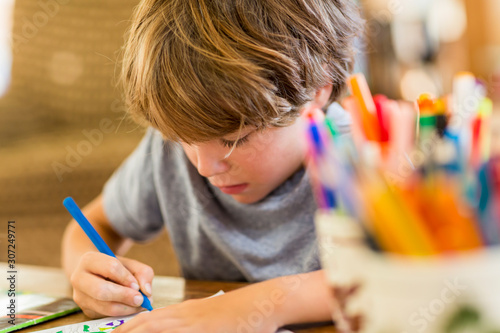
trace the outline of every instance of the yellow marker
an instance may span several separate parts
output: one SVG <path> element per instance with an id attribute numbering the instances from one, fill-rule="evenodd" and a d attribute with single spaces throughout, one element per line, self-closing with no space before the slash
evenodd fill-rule
<path id="1" fill-rule="evenodd" d="M 407 203 L 390 190 L 384 182 L 380 180 L 371 180 L 364 189 L 365 199 L 369 206 L 368 211 L 371 218 L 370 223 L 376 238 L 385 250 L 406 255 L 414 255 L 419 256 L 432 255 L 437 253 L 437 249 L 425 225 Z"/>

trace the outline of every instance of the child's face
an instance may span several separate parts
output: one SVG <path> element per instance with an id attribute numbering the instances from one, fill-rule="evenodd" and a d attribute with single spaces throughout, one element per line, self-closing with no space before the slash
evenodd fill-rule
<path id="1" fill-rule="evenodd" d="M 238 144 L 229 156 L 225 157 L 230 151 L 233 143 L 237 139 L 237 134 L 227 136 L 223 138 L 193 145 L 182 144 L 184 151 L 191 162 L 197 169 L 200 174 L 205 177 L 215 186 L 238 202 L 247 204 L 256 202 L 264 198 L 281 184 L 301 167 L 306 153 L 306 147 L 303 128 L 300 119 L 288 127 L 266 129 L 262 131 L 249 128 L 243 129 Z"/>
<path id="2" fill-rule="evenodd" d="M 237 147 L 229 154 L 234 142 L 238 137 L 237 133 L 219 139 L 193 145 L 181 144 L 188 158 L 201 175 L 205 177 L 215 186 L 238 202 L 248 204 L 257 202 L 264 198 L 297 171 L 303 164 L 306 153 L 306 143 L 302 118 L 309 113 L 313 113 L 315 119 L 322 119 L 324 115 L 321 109 L 327 102 L 333 87 L 329 85 L 319 89 L 313 99 L 301 112 L 301 116 L 290 126 L 278 128 L 270 128 L 260 131 L 250 128 L 245 128 L 240 135 Z"/>

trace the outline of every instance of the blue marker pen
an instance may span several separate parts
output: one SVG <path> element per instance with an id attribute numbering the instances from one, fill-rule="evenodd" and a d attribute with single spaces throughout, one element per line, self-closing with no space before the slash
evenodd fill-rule
<path id="1" fill-rule="evenodd" d="M 111 250 L 87 219 L 83 214 L 79 207 L 71 197 L 67 197 L 63 202 L 63 204 L 69 212 L 81 227 L 86 234 L 99 251 L 100 252 L 116 258 L 115 254 Z M 147 310 L 152 311 L 153 309 L 149 300 L 143 292 L 140 289 L 139 291 L 143 296 L 143 303 L 140 305 Z"/>

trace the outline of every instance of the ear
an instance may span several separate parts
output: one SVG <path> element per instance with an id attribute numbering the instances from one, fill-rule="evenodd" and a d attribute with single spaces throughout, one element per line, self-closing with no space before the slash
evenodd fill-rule
<path id="1" fill-rule="evenodd" d="M 310 116 L 319 121 L 321 121 L 326 117 L 322 109 L 327 103 L 330 97 L 332 90 L 332 84 L 329 84 L 319 89 L 318 89 L 312 101 L 308 102 L 302 109 L 300 112 L 301 116 L 302 117 L 306 118 Z"/>
<path id="2" fill-rule="evenodd" d="M 331 83 L 329 83 L 329 84 L 319 89 L 318 90 L 312 102 L 314 103 L 316 107 L 321 109 L 322 108 L 326 105 L 329 99 L 332 92 L 333 87 Z"/>

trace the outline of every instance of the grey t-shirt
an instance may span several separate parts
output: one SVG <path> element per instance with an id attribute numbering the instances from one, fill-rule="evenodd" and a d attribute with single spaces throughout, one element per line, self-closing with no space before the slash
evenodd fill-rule
<path id="1" fill-rule="evenodd" d="M 168 232 L 185 278 L 190 279 L 244 281 L 252 282 L 266 280 L 274 277 L 302 273 L 320 269 L 313 217 L 316 209 L 316 204 L 310 187 L 308 174 L 302 169 L 294 174 L 265 198 L 254 204 L 240 204 L 209 183 L 188 160 L 179 144 L 164 141 L 159 132 L 150 128 L 137 148 L 113 175 L 105 186 L 103 194 L 104 210 L 114 229 L 123 236 L 138 241 L 145 241 L 155 236 L 165 226 Z M 349 116 L 338 104 L 331 104 L 327 115 L 333 118 L 343 133 L 349 130 Z"/>

